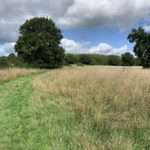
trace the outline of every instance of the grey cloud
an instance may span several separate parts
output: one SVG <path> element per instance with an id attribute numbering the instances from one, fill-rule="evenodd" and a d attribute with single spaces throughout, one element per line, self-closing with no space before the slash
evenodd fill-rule
<path id="1" fill-rule="evenodd" d="M 18 23 L 11 21 L 13 22 L 9 22 L 5 20 L 0 20 L 0 44 L 2 44 L 6 42 L 12 42 L 13 40 L 13 42 L 17 39 L 18 31 L 17 32 L 18 28 Z"/>
<path id="2" fill-rule="evenodd" d="M 130 0 L 88 0 L 88 2 L 85 0 L 74 0 L 74 3 L 69 7 L 64 16 L 65 17 L 58 19 L 58 23 L 65 27 L 93 27 L 106 25 L 110 26 L 114 25 L 119 27 L 124 28 L 128 27 L 140 19 L 149 15 L 150 11 L 150 1 L 148 0 L 138 0 L 134 1 Z"/>
<path id="3" fill-rule="evenodd" d="M 40 16 L 49 17 L 53 19 L 55 21 L 63 15 L 66 11 L 68 7 L 72 4 L 72 0 L 43 0 L 45 1 L 39 0 L 0 0 L 0 43 L 9 42 L 15 42 L 17 38 L 18 34 L 19 27 L 25 20 L 36 16 Z"/>

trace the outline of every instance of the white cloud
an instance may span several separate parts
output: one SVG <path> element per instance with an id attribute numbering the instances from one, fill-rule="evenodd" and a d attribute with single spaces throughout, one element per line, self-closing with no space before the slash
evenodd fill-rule
<path id="1" fill-rule="evenodd" d="M 150 32 L 150 25 L 146 25 L 143 27 L 146 32 Z"/>
<path id="2" fill-rule="evenodd" d="M 101 43 L 97 45 L 98 46 L 92 47 L 90 48 L 89 51 L 91 53 L 105 55 L 120 55 L 128 51 L 128 47 L 129 46 L 125 45 L 119 48 L 114 48 L 110 45 L 106 43 Z"/>
<path id="3" fill-rule="evenodd" d="M 125 45 L 119 48 L 113 48 L 111 53 L 110 54 L 116 55 L 120 55 L 119 56 L 124 53 L 127 52 L 128 52 L 128 47 L 129 46 Z"/>
<path id="4" fill-rule="evenodd" d="M 82 43 L 78 43 L 72 40 L 67 39 L 63 39 L 61 42 L 61 46 L 64 47 L 65 51 L 66 49 L 66 53 L 88 53 L 93 54 L 108 55 L 120 55 L 128 51 L 128 47 L 129 46 L 125 45 L 119 48 L 114 48 L 110 45 L 106 43 L 99 43 L 99 44 L 95 46 L 87 47 L 83 44 Z"/>
<path id="5" fill-rule="evenodd" d="M 15 43 L 6 43 L 0 46 L 0 56 L 7 56 L 11 53 L 15 53 L 14 47 Z"/>
<path id="6" fill-rule="evenodd" d="M 128 49 L 127 45 L 125 45 L 119 48 L 114 48 L 110 45 L 106 43 L 99 43 L 98 45 L 94 46 L 89 46 L 90 42 L 80 43 L 76 42 L 73 40 L 65 39 L 65 38 L 61 40 L 61 45 L 66 51 L 66 53 L 70 53 L 79 54 L 84 53 L 82 54 L 87 53 L 92 54 L 109 55 L 120 55 L 128 51 Z M 15 43 L 5 43 L 5 44 L 0 46 L 0 56 L 7 56 L 11 53 L 15 53 L 14 47 Z"/>
<path id="7" fill-rule="evenodd" d="M 67 53 L 79 53 L 84 50 L 83 49 L 83 48 L 80 43 L 76 42 L 72 40 L 66 39 L 62 39 L 61 44 L 62 47 L 64 47 Z"/>
<path id="8" fill-rule="evenodd" d="M 96 46 L 94 47 L 91 47 L 89 50 L 90 53 L 95 53 L 99 54 L 99 53 L 103 54 L 104 52 L 104 54 L 107 53 L 111 52 L 112 50 L 112 46 L 108 44 L 104 43 L 101 43 Z"/>
<path id="9" fill-rule="evenodd" d="M 29 19 L 36 16 L 39 17 L 49 17 L 53 19 L 56 22 L 57 19 L 63 16 L 63 15 L 66 11 L 68 7 L 72 4 L 73 0 L 43 0 L 45 1 L 39 0 L 0 0 L 0 43 L 3 44 L 1 43 L 15 42 L 17 38 L 19 31 L 19 26 L 24 23 L 26 19 Z"/>

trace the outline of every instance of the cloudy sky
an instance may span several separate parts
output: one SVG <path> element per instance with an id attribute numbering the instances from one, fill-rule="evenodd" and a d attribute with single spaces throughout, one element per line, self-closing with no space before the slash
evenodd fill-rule
<path id="1" fill-rule="evenodd" d="M 0 55 L 7 55 L 10 53 L 14 52 L 13 48 L 19 34 L 18 30 L 20 25 L 24 23 L 26 19 L 29 19 L 36 16 L 41 17 L 48 17 L 54 20 L 57 25 L 63 32 L 64 39 L 61 41 L 62 45 L 68 53 L 83 53 L 110 54 L 114 54 L 119 55 L 127 51 L 132 52 L 133 44 L 130 44 L 127 39 L 127 35 L 130 33 L 132 28 L 142 26 L 148 33 L 150 30 L 150 0 L 43 0 L 0 0 Z"/>

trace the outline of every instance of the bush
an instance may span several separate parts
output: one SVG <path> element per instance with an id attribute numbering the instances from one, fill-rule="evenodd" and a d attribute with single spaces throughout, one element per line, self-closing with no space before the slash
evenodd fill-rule
<path id="1" fill-rule="evenodd" d="M 11 67 L 11 66 L 10 62 L 9 62 L 7 57 L 0 57 L 0 69 L 2 69 Z"/>
<path id="2" fill-rule="evenodd" d="M 85 54 L 80 54 L 79 57 L 79 62 L 86 65 L 95 65 L 96 64 L 95 59 L 91 56 L 93 55 Z"/>
<path id="3" fill-rule="evenodd" d="M 10 68 L 15 67 L 30 67 L 28 65 L 21 60 L 22 59 L 14 55 L 11 54 L 7 57 L 2 56 L 4 57 L 0 57 L 0 69 Z"/>
<path id="4" fill-rule="evenodd" d="M 64 59 L 65 63 L 64 61 L 65 65 L 74 64 L 78 63 L 78 55 L 74 54 L 65 54 L 65 61 Z"/>
<path id="5" fill-rule="evenodd" d="M 109 55 L 111 56 L 108 56 L 108 65 L 117 66 L 118 66 L 122 64 L 121 59 L 121 57 L 113 55 Z"/>
<path id="6" fill-rule="evenodd" d="M 93 65 L 110 65 L 119 66 L 123 64 L 122 62 L 122 58 L 120 56 L 112 55 L 107 56 L 103 55 L 93 54 L 65 54 L 65 60 L 64 64 L 67 65 L 72 64 L 76 64 L 80 63 L 78 64 Z M 135 61 L 133 57 L 133 62 L 136 61 L 135 65 L 140 65 L 140 60 L 136 59 L 135 58 Z"/>
<path id="7" fill-rule="evenodd" d="M 133 55 L 128 52 L 123 54 L 122 55 L 122 65 L 125 66 L 133 66 L 134 64 L 134 59 Z"/>

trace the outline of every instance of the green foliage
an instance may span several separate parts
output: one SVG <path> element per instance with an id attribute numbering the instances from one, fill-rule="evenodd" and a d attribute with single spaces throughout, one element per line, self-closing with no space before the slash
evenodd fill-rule
<path id="1" fill-rule="evenodd" d="M 57 68 L 62 66 L 64 57 L 64 50 L 61 46 L 60 48 L 60 42 L 63 37 L 61 33 L 61 30 L 56 27 L 54 22 L 50 19 L 46 18 L 37 18 L 37 17 L 30 20 L 27 20 L 24 24 L 20 26 L 20 35 L 16 43 L 15 48 L 16 51 L 19 57 L 20 57 L 26 62 L 32 66 L 35 66 L 43 68 Z"/>
<path id="2" fill-rule="evenodd" d="M 22 59 L 14 54 L 10 54 L 7 58 L 9 63 L 10 63 L 10 67 L 27 67 L 27 64 L 25 62 L 24 63 Z"/>
<path id="3" fill-rule="evenodd" d="M 95 65 L 108 65 L 107 57 L 109 56 L 100 55 L 94 54 L 90 54 L 90 56 L 94 59 Z"/>
<path id="4" fill-rule="evenodd" d="M 108 57 L 110 56 L 106 56 L 94 54 L 65 54 L 65 63 L 63 64 L 67 65 L 72 64 L 76 64 L 91 65 L 109 65 L 108 61 Z M 118 56 L 117 57 L 118 59 Z"/>
<path id="5" fill-rule="evenodd" d="M 11 54 L 7 57 L 3 56 L 4 57 L 0 57 L 0 69 L 10 68 L 15 67 L 28 67 L 28 65 L 24 62 L 23 61 L 20 57 L 13 55 L 15 54 Z"/>
<path id="6" fill-rule="evenodd" d="M 139 58 L 140 58 L 142 65 L 145 68 L 149 68 L 150 66 L 150 34 L 144 31 L 144 29 L 142 29 L 141 27 L 137 29 L 133 29 L 131 33 L 128 35 L 128 39 L 131 43 L 135 42 L 136 43 L 134 47 L 134 51 L 136 56 Z"/>
<path id="7" fill-rule="evenodd" d="M 79 60 L 78 59 L 78 55 L 74 54 L 65 54 L 65 60 L 64 60 L 66 65 L 72 64 L 76 64 Z"/>
<path id="8" fill-rule="evenodd" d="M 140 58 L 134 58 L 134 62 L 135 66 L 142 66 L 142 64 Z"/>
<path id="9" fill-rule="evenodd" d="M 116 56 L 112 55 L 108 56 L 93 54 L 65 54 L 63 65 L 68 65 L 75 64 L 79 66 L 90 65 L 114 65 L 118 66 L 122 65 L 127 66 L 132 66 L 124 63 L 123 64 L 124 59 L 119 56 Z M 44 65 L 42 64 L 28 64 L 24 61 L 18 56 L 13 55 L 15 54 L 11 54 L 7 57 L 0 57 L 0 68 L 18 67 L 24 67 L 29 68 L 34 67 L 32 68 L 39 67 L 44 67 Z M 133 58 L 134 65 L 137 66 L 141 66 L 141 60 L 138 58 Z M 53 64 L 54 66 L 57 65 L 56 67 L 57 67 L 62 64 Z M 124 55 L 121 56 L 124 57 Z M 45 66 L 46 68 L 46 65 Z"/>
<path id="10" fill-rule="evenodd" d="M 128 52 L 127 52 L 123 54 L 122 55 L 122 65 L 125 66 L 133 66 L 134 64 L 134 59 L 133 55 Z"/>
<path id="11" fill-rule="evenodd" d="M 111 56 L 108 56 L 108 65 L 117 66 L 121 65 L 121 57 L 113 55 L 109 55 Z"/>
<path id="12" fill-rule="evenodd" d="M 7 58 L 8 57 L 0 57 L 0 69 L 9 68 L 10 66 L 10 64 Z"/>
<path id="13" fill-rule="evenodd" d="M 87 54 L 80 54 L 79 57 L 79 62 L 83 64 L 90 65 L 94 65 L 95 64 L 95 60 L 94 59 L 91 55 Z"/>

